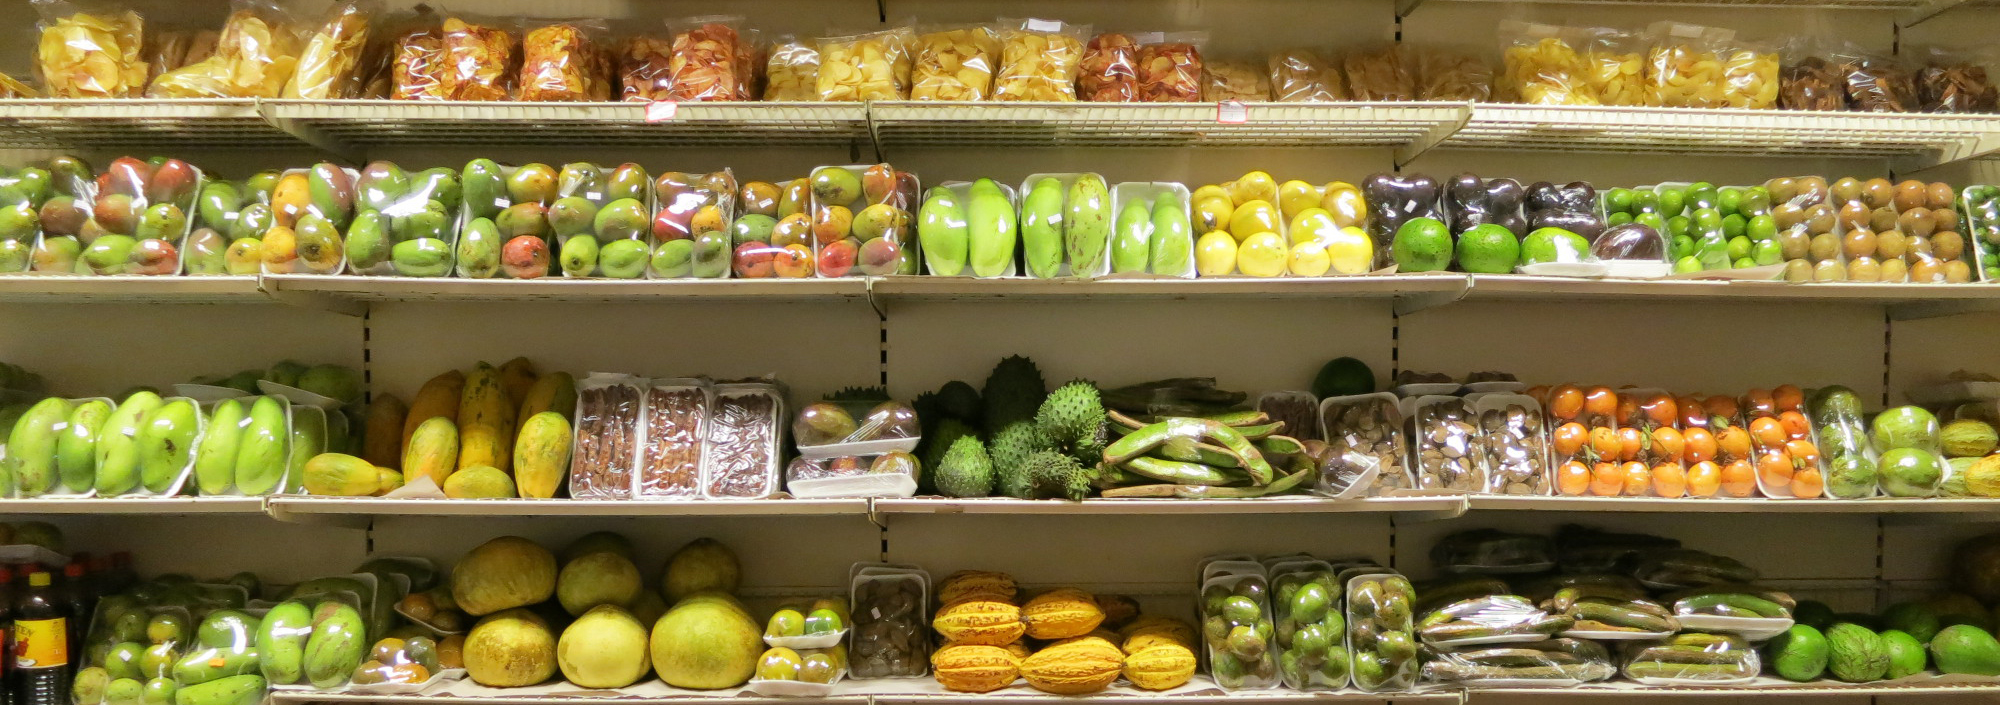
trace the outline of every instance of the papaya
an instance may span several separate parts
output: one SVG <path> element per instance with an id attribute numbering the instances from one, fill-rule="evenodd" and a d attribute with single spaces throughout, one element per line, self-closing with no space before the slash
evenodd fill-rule
<path id="1" fill-rule="evenodd" d="M 970 240 L 970 262 L 975 275 L 981 277 L 995 277 L 1005 275 L 1012 268 L 1017 238 L 1016 214 L 1012 204 L 997 184 L 989 179 L 979 179 L 969 188 L 966 209 Z"/>
<path id="2" fill-rule="evenodd" d="M 1111 234 L 1111 197 L 1103 179 L 1095 174 L 1083 174 L 1073 183 L 1066 198 L 1064 225 L 1065 248 L 1071 264 L 1072 273 L 1081 276 L 1095 276 L 1101 272 L 1105 261 L 1105 246 Z"/>
<path id="3" fill-rule="evenodd" d="M 139 432 L 148 415 L 162 404 L 163 400 L 154 392 L 142 390 L 129 395 L 107 421 L 100 434 L 96 450 L 98 469 L 95 484 L 97 493 L 102 496 L 115 496 L 124 494 L 139 485 Z"/>
<path id="4" fill-rule="evenodd" d="M 1050 278 L 1056 276 L 1062 264 L 1065 248 L 1063 239 L 1065 210 L 1063 201 L 1065 193 L 1059 181 L 1053 178 L 1042 178 L 1025 195 L 1021 208 L 1020 231 L 1025 263 L 1030 276 L 1037 278 Z"/>
<path id="5" fill-rule="evenodd" d="M 490 466 L 507 473 L 511 466 L 511 452 L 515 422 L 514 415 L 519 406 L 510 402 L 501 380 L 500 371 L 482 361 L 467 378 L 465 388 L 461 395 L 457 417 L 460 445 L 457 461 L 458 470 L 479 466 Z"/>
<path id="6" fill-rule="evenodd" d="M 456 421 L 460 399 L 466 380 L 464 374 L 457 370 L 450 370 L 435 377 L 425 383 L 411 401 L 403 423 L 401 443 L 406 452 L 411 442 L 411 438 L 420 424 L 432 417 L 443 417 Z"/>
<path id="7" fill-rule="evenodd" d="M 397 471 L 382 467 L 377 467 L 378 485 L 377 495 L 383 495 L 400 488 L 404 485 L 403 475 Z"/>
<path id="8" fill-rule="evenodd" d="M 523 423 L 515 441 L 513 462 L 516 483 L 521 496 L 531 498 L 553 498 L 562 486 L 571 453 L 572 433 L 569 421 L 562 415 L 552 411 L 545 411 L 530 417 Z"/>
<path id="9" fill-rule="evenodd" d="M 428 477 L 441 487 L 456 469 L 460 444 L 458 430 L 454 421 L 444 417 L 433 417 L 420 425 L 404 452 L 401 464 L 406 482 L 421 477 Z"/>
<path id="10" fill-rule="evenodd" d="M 465 499 L 502 499 L 518 497 L 518 493 L 513 480 L 504 472 L 490 466 L 475 466 L 453 473 L 442 489 L 448 498 Z"/>
<path id="11" fill-rule="evenodd" d="M 368 496 L 376 493 L 379 488 L 379 476 L 376 468 L 365 460 L 349 455 L 334 453 L 322 453 L 311 458 L 305 465 L 304 486 L 307 494 L 329 496 Z"/>
<path id="12" fill-rule="evenodd" d="M 35 497 L 53 490 L 57 479 L 57 450 L 62 431 L 74 410 L 69 401 L 52 396 L 35 404 L 16 421 L 8 437 L 6 461 L 22 496 Z"/>
<path id="13" fill-rule="evenodd" d="M 293 412 L 290 439 L 290 446 L 283 479 L 287 487 L 303 487 L 304 469 L 311 459 L 327 451 L 328 423 L 327 416 L 322 410 L 311 407 L 296 407 Z"/>
<path id="14" fill-rule="evenodd" d="M 501 385 L 505 390 L 510 401 L 510 408 L 519 409 L 537 380 L 538 376 L 531 361 L 524 357 L 517 357 L 508 361 L 499 367 Z"/>
<path id="15" fill-rule="evenodd" d="M 566 420 L 573 420 L 576 403 L 575 379 L 567 372 L 552 372 L 537 379 L 521 404 L 517 418 L 526 419 L 546 411 L 558 413 Z"/>
<path id="16" fill-rule="evenodd" d="M 1131 198 L 1119 209 L 1111 245 L 1112 273 L 1145 272 L 1151 256 L 1150 240 L 1152 233 L 1152 213 L 1148 203 L 1139 198 Z"/>
<path id="17" fill-rule="evenodd" d="M 359 611 L 347 604 L 329 600 L 321 603 L 314 609 L 312 631 L 305 645 L 304 668 L 306 679 L 318 688 L 330 688 L 345 682 L 362 661 L 369 644 L 365 638 L 366 626 Z"/>
<path id="18" fill-rule="evenodd" d="M 253 402 L 248 412 L 248 422 L 239 440 L 233 465 L 234 484 L 243 495 L 263 495 L 278 490 L 285 476 L 290 435 L 287 413 L 288 409 L 284 401 L 277 397 L 265 396 Z"/>
<path id="19" fill-rule="evenodd" d="M 403 439 L 402 430 L 409 410 L 400 399 L 391 394 L 381 394 L 370 403 L 363 433 L 363 457 L 373 464 L 382 467 L 400 467 Z"/>
<path id="20" fill-rule="evenodd" d="M 111 404 L 104 400 L 89 400 L 77 405 L 69 417 L 56 446 L 55 459 L 62 486 L 71 493 L 88 492 L 93 486 L 96 472 L 96 457 L 95 448 L 101 429 L 114 410 Z"/>
<path id="21" fill-rule="evenodd" d="M 208 427 L 196 451 L 194 471 L 194 479 L 201 495 L 223 495 L 235 486 L 235 463 L 245 428 L 246 409 L 241 399 L 227 399 L 217 403 L 211 414 Z"/>
<path id="22" fill-rule="evenodd" d="M 1176 194 L 1162 194 L 1156 199 L 1152 215 L 1152 233 L 1150 239 L 1150 269 L 1151 273 L 1175 276 L 1193 276 L 1191 261 L 1193 246 L 1193 236 L 1185 207 Z"/>

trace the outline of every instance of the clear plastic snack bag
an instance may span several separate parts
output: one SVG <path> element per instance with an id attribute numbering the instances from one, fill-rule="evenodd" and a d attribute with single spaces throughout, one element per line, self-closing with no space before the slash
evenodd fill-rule
<path id="1" fill-rule="evenodd" d="M 1760 670 L 1759 654 L 1743 638 L 1734 635 L 1693 632 L 1684 632 L 1662 642 L 1635 642 L 1628 648 L 1622 672 L 1627 677 L 1646 685 L 1707 685 L 1745 683 L 1756 677 Z"/>
<path id="2" fill-rule="evenodd" d="M 1499 29 L 1503 50 L 1503 72 L 1495 86 L 1500 100 L 1538 105 L 1598 105 L 1603 103 L 1589 84 L 1590 68 L 1575 44 L 1589 38 L 1578 31 L 1550 25 L 1509 20 L 1501 23 Z"/>
<path id="3" fill-rule="evenodd" d="M 1846 90 L 1848 109 L 1866 112 L 1916 112 L 1919 107 L 1915 73 L 1898 59 L 1857 52 L 1840 55 L 1841 73 Z"/>
<path id="4" fill-rule="evenodd" d="M 1490 647 L 1476 647 L 1439 653 L 1424 664 L 1421 677 L 1427 682 L 1491 686 L 1525 685 L 1555 687 L 1610 679 L 1618 674 L 1618 669 L 1607 650 L 1601 645 L 1580 639 L 1560 638 Z"/>
<path id="5" fill-rule="evenodd" d="M 283 92 L 283 97 L 319 100 L 354 97 L 360 90 L 364 55 L 370 41 L 374 18 L 380 8 L 373 2 L 349 1 L 336 3 L 328 10 L 319 26 L 308 38 L 299 55 L 297 67 Z"/>
<path id="6" fill-rule="evenodd" d="M 1271 77 L 1267 68 L 1254 61 L 1209 61 L 1205 67 L 1201 100 L 1217 102 L 1226 101 L 1266 101 L 1271 99 Z"/>
<path id="7" fill-rule="evenodd" d="M 1651 24 L 1644 35 L 1648 44 L 1646 72 L 1647 106 L 1714 108 L 1725 106 L 1723 58 L 1735 36 L 1731 30 L 1667 21 Z"/>
<path id="8" fill-rule="evenodd" d="M 1330 102 L 1348 99 L 1343 77 L 1335 63 L 1326 60 L 1311 49 L 1291 49 L 1271 53 L 1267 62 L 1271 99 L 1278 102 Z"/>
<path id="9" fill-rule="evenodd" d="M 194 37 L 194 31 L 186 28 L 165 28 L 156 24 L 153 31 L 145 34 L 142 55 L 148 66 L 148 75 L 147 82 L 161 74 L 180 67 L 185 64 L 185 58 Z"/>
<path id="10" fill-rule="evenodd" d="M 1414 53 L 1415 61 L 1415 76 L 1417 83 L 1416 99 L 1426 101 L 1465 101 L 1484 102 L 1491 99 L 1494 76 L 1493 67 L 1483 58 L 1471 54 L 1435 47 L 1413 47 L 1408 50 Z"/>
<path id="11" fill-rule="evenodd" d="M 669 99 L 669 89 L 672 85 L 669 69 L 673 52 L 671 38 L 640 34 L 625 37 L 618 41 L 615 52 L 615 71 L 620 80 L 620 100 L 645 102 Z"/>
<path id="12" fill-rule="evenodd" d="M 911 66 L 909 47 L 913 40 L 913 31 L 906 26 L 855 35 L 823 38 L 818 41 L 819 65 L 816 81 L 818 101 L 838 101 L 900 100 L 908 97 Z"/>
<path id="13" fill-rule="evenodd" d="M 819 51 L 811 44 L 786 35 L 772 43 L 767 53 L 766 68 L 766 84 L 761 97 L 766 101 L 809 101 L 819 99 L 816 83 L 820 62 Z"/>
<path id="14" fill-rule="evenodd" d="M 754 28 L 743 31 L 737 50 L 736 92 L 732 100 L 745 101 L 753 101 L 763 94 L 765 78 L 765 48 L 763 44 L 763 32 Z"/>
<path id="15" fill-rule="evenodd" d="M 440 18 L 430 12 L 419 12 L 395 21 L 400 28 L 389 54 L 390 98 L 400 100 L 445 100 L 443 75 L 445 71 L 444 34 Z"/>
<path id="16" fill-rule="evenodd" d="M 1643 40 L 1626 32 L 1603 28 L 1574 30 L 1583 51 L 1584 80 L 1600 104 L 1619 106 L 1641 106 L 1647 103 L 1645 56 L 1642 52 Z"/>
<path id="17" fill-rule="evenodd" d="M 1138 99 L 1143 102 L 1195 102 L 1201 99 L 1201 85 L 1205 67 L 1200 47 L 1207 42 L 1207 34 L 1198 32 L 1185 32 L 1145 38 L 1146 42 L 1138 51 Z"/>
<path id="18" fill-rule="evenodd" d="M 1349 95 L 1353 100 L 1374 102 L 1415 100 L 1416 91 L 1415 80 L 1410 71 L 1408 53 L 1395 44 L 1366 51 L 1350 51 L 1342 59 Z"/>
<path id="19" fill-rule="evenodd" d="M 305 41 L 305 28 L 286 6 L 267 3 L 237 0 L 219 34 L 214 55 L 158 76 L 147 89 L 146 96 L 154 98 L 274 98 L 279 96 L 296 70 Z"/>
<path id="20" fill-rule="evenodd" d="M 1921 108 L 1927 112 L 1950 113 L 1990 113 L 2000 109 L 2000 93 L 1989 76 L 1987 68 L 1963 55 L 1938 48 L 1931 48 L 1925 52 L 1925 65 L 1918 75 L 1918 89 Z"/>
<path id="21" fill-rule="evenodd" d="M 667 99 L 677 101 L 706 101 L 735 100 L 739 85 L 739 74 L 747 70 L 747 66 L 741 65 L 743 39 L 740 29 L 745 19 L 740 16 L 706 16 L 683 19 L 669 24 L 673 35 L 666 87 Z"/>
<path id="22" fill-rule="evenodd" d="M 1097 34 L 1086 44 L 1077 82 L 1080 100 L 1091 102 L 1134 102 L 1138 100 L 1138 43 L 1130 34 L 1106 32 Z"/>
<path id="23" fill-rule="evenodd" d="M 32 0 L 40 19 L 40 33 L 35 56 L 36 70 L 51 98 L 97 99 L 137 97 L 145 88 L 149 77 L 149 66 L 142 53 L 145 21 L 137 12 L 111 2 L 77 2 L 69 0 Z"/>
<path id="24" fill-rule="evenodd" d="M 444 20 L 442 25 L 441 57 L 443 62 L 439 71 L 440 92 L 445 100 L 470 101 L 507 101 L 513 94 L 512 80 L 516 66 L 517 41 L 511 28 L 481 19 L 455 15 Z"/>
<path id="25" fill-rule="evenodd" d="M 546 24 L 527 31 L 522 38 L 522 62 L 517 82 L 520 100 L 531 102 L 577 102 L 607 99 L 609 92 L 609 78 L 601 71 L 599 42 L 595 39 L 608 31 L 599 21 L 572 21 Z"/>
<path id="26" fill-rule="evenodd" d="M 1005 19 L 1000 20 L 1001 52 L 1000 70 L 995 79 L 994 100 L 1006 101 L 1068 102 L 1077 100 L 1076 85 L 1081 66 L 1085 37 L 1090 36 L 1090 26 L 1069 24 L 1056 20 L 1030 18 L 1017 20 Z"/>
<path id="27" fill-rule="evenodd" d="M 932 28 L 916 37 L 910 99 L 926 101 L 975 101 L 988 99 L 991 95 L 995 71 L 1000 55 L 998 34 L 991 26 L 971 26 Z"/>

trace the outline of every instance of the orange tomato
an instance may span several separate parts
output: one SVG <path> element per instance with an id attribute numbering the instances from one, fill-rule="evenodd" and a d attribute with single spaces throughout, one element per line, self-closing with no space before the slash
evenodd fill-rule
<path id="1" fill-rule="evenodd" d="M 1716 423 L 1716 416 L 1725 421 L 1732 420 L 1738 415 L 1738 407 L 1735 399 L 1722 395 L 1713 395 L 1704 400 L 1703 406 L 1710 417 L 1710 424 Z"/>
<path id="2" fill-rule="evenodd" d="M 1590 488 L 1591 494 L 1598 496 L 1616 496 L 1624 489 L 1625 483 L 1624 475 L 1616 464 L 1608 462 L 1597 463 L 1592 472 L 1592 482 Z"/>
<path id="3" fill-rule="evenodd" d="M 1582 450 L 1588 439 L 1588 431 L 1584 425 L 1578 422 L 1571 421 L 1556 427 L 1551 443 L 1554 450 L 1559 458 L 1573 458 Z"/>
<path id="4" fill-rule="evenodd" d="M 1741 427 L 1731 426 L 1722 429 L 1716 433 L 1717 454 L 1718 460 L 1731 461 L 1750 458 L 1752 452 L 1751 443 L 1751 435 Z"/>
<path id="5" fill-rule="evenodd" d="M 1569 461 L 1560 466 L 1557 471 L 1558 488 L 1561 494 L 1568 496 L 1578 496 L 1586 494 L 1592 485 L 1592 475 L 1590 469 L 1583 463 L 1579 461 Z"/>
<path id="6" fill-rule="evenodd" d="M 1787 452 L 1796 462 L 1798 468 L 1815 468 L 1819 466 L 1820 455 L 1815 445 L 1809 441 L 1801 440 L 1793 440 L 1787 442 L 1784 447 Z"/>
<path id="7" fill-rule="evenodd" d="M 1765 451 L 1757 456 L 1755 467 L 1765 488 L 1774 491 L 1781 490 L 1789 486 L 1795 471 L 1791 456 L 1782 449 L 1772 448 Z"/>
<path id="8" fill-rule="evenodd" d="M 1677 462 L 1685 455 L 1685 437 L 1681 432 L 1670 426 L 1662 426 L 1653 430 L 1651 449 L 1654 457 Z"/>
<path id="9" fill-rule="evenodd" d="M 1683 428 L 1705 427 L 1708 422 L 1708 418 L 1699 398 L 1692 395 L 1676 398 L 1676 406 L 1679 413 L 1679 421 Z"/>
<path id="10" fill-rule="evenodd" d="M 1780 412 L 1777 418 L 1789 438 L 1797 440 L 1807 439 L 1810 434 L 1810 427 L 1807 417 L 1801 412 L 1797 410 L 1787 410 Z"/>
<path id="11" fill-rule="evenodd" d="M 1653 424 L 1661 426 L 1671 426 L 1675 424 L 1679 416 L 1679 406 L 1672 396 L 1664 394 L 1656 394 L 1641 403 L 1641 409 Z"/>
<path id="12" fill-rule="evenodd" d="M 1760 417 L 1750 421 L 1749 428 L 1751 436 L 1760 447 L 1779 447 L 1784 444 L 1788 437 L 1782 424 L 1775 417 Z"/>
<path id="13" fill-rule="evenodd" d="M 1688 468 L 1686 475 L 1688 496 L 1701 497 L 1712 497 L 1719 491 L 1721 478 L 1721 468 L 1711 461 L 1701 461 L 1694 464 Z"/>
<path id="14" fill-rule="evenodd" d="M 1583 412 L 1588 415 L 1604 419 L 1612 419 L 1617 409 L 1617 395 L 1610 388 L 1601 386 L 1592 388 L 1583 394 Z"/>
<path id="15" fill-rule="evenodd" d="M 1771 396 L 1771 389 L 1753 389 L 1743 393 L 1743 413 L 1755 416 L 1767 416 L 1778 413 L 1778 401 Z"/>
<path id="16" fill-rule="evenodd" d="M 1661 463 L 1654 466 L 1651 471 L 1652 477 L 1652 490 L 1655 495 L 1668 498 L 1677 498 L 1682 496 L 1686 493 L 1688 482 L 1685 470 L 1678 463 Z"/>
<path id="17" fill-rule="evenodd" d="M 1645 434 L 1637 428 L 1628 426 L 1617 429 L 1617 436 L 1620 446 L 1618 456 L 1620 460 L 1633 460 L 1637 458 L 1645 444 Z"/>
<path id="18" fill-rule="evenodd" d="M 1791 489 L 1795 496 L 1801 498 L 1816 498 L 1821 496 L 1824 488 L 1823 478 L 1818 470 L 1812 469 L 1803 469 L 1796 472 L 1792 478 Z"/>
<path id="19" fill-rule="evenodd" d="M 1617 397 L 1617 420 L 1622 424 L 1637 424 L 1640 419 L 1640 399 L 1633 395 L 1620 393 Z"/>
<path id="20" fill-rule="evenodd" d="M 1803 391 L 1796 385 L 1787 384 L 1776 387 L 1773 391 L 1773 399 L 1778 410 L 1783 411 L 1800 411 L 1803 407 Z"/>
<path id="21" fill-rule="evenodd" d="M 1616 433 L 1612 428 L 1599 426 L 1589 430 L 1590 447 L 1595 455 L 1595 459 L 1608 461 L 1616 459 L 1621 452 L 1622 444 Z"/>
<path id="22" fill-rule="evenodd" d="M 1750 497 L 1756 490 L 1755 472 L 1748 459 L 1739 459 L 1722 466 L 1720 474 L 1721 489 L 1731 497 Z"/>
<path id="23" fill-rule="evenodd" d="M 1683 437 L 1685 450 L 1684 459 L 1692 463 L 1696 463 L 1713 460 L 1716 456 L 1717 450 L 1717 442 L 1713 434 L 1706 428 L 1692 427 L 1683 431 Z"/>
<path id="24" fill-rule="evenodd" d="M 1562 385 L 1552 389 L 1549 393 L 1549 398 L 1547 407 L 1551 416 L 1558 419 L 1568 420 L 1576 418 L 1583 408 L 1584 404 L 1584 395 L 1581 389 L 1573 385 Z"/>
<path id="25" fill-rule="evenodd" d="M 1548 403 L 1548 397 L 1550 389 L 1547 385 L 1535 385 L 1525 390 L 1523 394 L 1534 399 L 1540 404 L 1546 407 Z"/>
<path id="26" fill-rule="evenodd" d="M 1621 472 L 1624 478 L 1623 487 L 1623 494 L 1629 496 L 1644 496 L 1649 494 L 1652 483 L 1652 473 L 1643 462 L 1625 462 L 1621 467 Z"/>

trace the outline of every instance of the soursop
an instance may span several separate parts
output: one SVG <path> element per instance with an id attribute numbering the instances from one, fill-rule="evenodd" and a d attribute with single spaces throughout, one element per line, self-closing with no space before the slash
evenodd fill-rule
<path id="1" fill-rule="evenodd" d="M 983 411 L 980 393 L 969 384 L 963 381 L 954 380 L 945 384 L 936 393 L 938 409 L 944 416 L 957 419 L 967 424 L 978 426 Z"/>
<path id="2" fill-rule="evenodd" d="M 1014 422 L 1032 420 L 1049 393 L 1041 372 L 1030 359 L 1020 356 L 1010 356 L 1000 361 L 986 380 L 981 395 L 983 404 L 982 423 L 986 432 L 997 436 L 1001 429 Z"/>
<path id="3" fill-rule="evenodd" d="M 985 446 L 975 435 L 965 434 L 955 439 L 943 454 L 933 473 L 938 492 L 949 497 L 984 497 L 992 493 L 994 477 L 992 464 Z"/>
<path id="4" fill-rule="evenodd" d="M 1040 407 L 1035 418 L 1036 425 L 1041 434 L 1058 450 L 1076 458 L 1082 465 L 1094 465 L 1101 460 L 1107 432 L 1107 416 L 1098 389 L 1089 381 L 1077 380 L 1066 384 L 1054 391 Z"/>
<path id="5" fill-rule="evenodd" d="M 1042 438 L 1032 421 L 1022 420 L 1009 424 L 993 435 L 988 447 L 996 479 L 997 490 L 1004 495 L 1026 499 L 1034 498 L 1032 481 L 1028 476 L 1027 460 L 1034 452 L 1051 450 L 1046 439 Z"/>
<path id="6" fill-rule="evenodd" d="M 1065 453 L 1051 450 L 1044 450 L 1031 453 L 1025 462 L 1027 475 L 1035 495 L 1039 497 L 1056 497 L 1074 500 L 1081 500 L 1088 496 L 1096 474 L 1093 468 L 1087 468 Z"/>
<path id="7" fill-rule="evenodd" d="M 939 468 L 943 457 L 958 438 L 966 436 L 978 437 L 976 430 L 957 420 L 948 418 L 939 421 L 935 427 L 925 432 L 920 459 L 925 467 Z"/>

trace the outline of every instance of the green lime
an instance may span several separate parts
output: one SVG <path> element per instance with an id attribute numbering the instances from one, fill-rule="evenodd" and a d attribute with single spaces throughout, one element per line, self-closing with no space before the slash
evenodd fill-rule
<path id="1" fill-rule="evenodd" d="M 1644 225 L 1652 229 L 1657 233 L 1667 233 L 1667 223 L 1665 219 L 1657 213 L 1653 212 L 1647 212 L 1639 214 L 1633 218 L 1633 222 Z"/>
<path id="2" fill-rule="evenodd" d="M 1719 196 L 1714 185 L 1707 182 L 1695 182 L 1688 185 L 1686 189 L 1686 202 L 1688 208 L 1714 208 L 1718 206 Z"/>
<path id="3" fill-rule="evenodd" d="M 1391 246 L 1392 256 L 1400 271 L 1413 272 L 1444 271 L 1452 263 L 1453 245 L 1449 230 L 1440 220 L 1421 216 L 1404 223 L 1394 235 Z"/>
<path id="4" fill-rule="evenodd" d="M 1732 269 L 1747 269 L 1757 266 L 1757 262 L 1747 257 L 1743 257 L 1735 260 L 1732 264 Z"/>
<path id="5" fill-rule="evenodd" d="M 1702 264 L 1699 260 L 1692 256 L 1684 256 L 1676 259 L 1673 269 L 1673 273 L 1686 273 L 1699 272 L 1703 270 Z"/>
<path id="6" fill-rule="evenodd" d="M 1739 214 L 1731 213 L 1723 218 L 1722 224 L 1725 237 L 1734 238 L 1745 235 L 1747 230 L 1747 219 Z"/>
<path id="7" fill-rule="evenodd" d="M 1589 248 L 1589 242 L 1579 235 L 1564 229 L 1552 227 L 1544 227 L 1531 232 L 1522 243 L 1522 264 L 1531 264 L 1557 262 L 1579 262 L 1584 260 Z"/>
<path id="8" fill-rule="evenodd" d="M 1507 273 L 1513 271 L 1520 258 L 1521 248 L 1519 240 L 1505 227 L 1495 224 L 1484 224 L 1473 227 L 1459 236 L 1457 251 L 1460 266 L 1464 271 L 1476 273 Z"/>
<path id="9" fill-rule="evenodd" d="M 1622 188 L 1613 188 L 1604 194 L 1604 209 L 1610 213 L 1630 213 L 1634 205 L 1634 194 L 1630 189 Z"/>
<path id="10" fill-rule="evenodd" d="M 1782 250 L 1776 239 L 1758 240 L 1752 247 L 1752 258 L 1756 264 L 1762 266 L 1779 264 L 1783 261 Z"/>
<path id="11" fill-rule="evenodd" d="M 1633 191 L 1633 200 L 1632 211 L 1645 213 L 1655 213 L 1661 211 L 1661 200 L 1658 193 L 1650 189 Z"/>
<path id="12" fill-rule="evenodd" d="M 1725 214 L 1739 214 L 1744 195 L 1744 188 L 1731 186 L 1722 188 L 1718 193 L 1717 208 Z"/>
<path id="13" fill-rule="evenodd" d="M 1704 269 L 1714 270 L 1721 269 L 1728 269 L 1730 260 L 1728 242 L 1718 235 L 1714 236 L 1705 236 L 1696 240 L 1696 247 L 1694 256 L 1700 260 Z"/>
<path id="14" fill-rule="evenodd" d="M 1727 249 L 1728 255 L 1731 260 L 1738 260 L 1748 258 L 1751 250 L 1751 242 L 1747 237 L 1739 236 L 1727 238 Z"/>
<path id="15" fill-rule="evenodd" d="M 1714 209 L 1705 207 L 1694 210 L 1693 227 L 1699 231 L 1705 233 L 1718 233 L 1722 231 L 1723 219 L 1720 213 Z"/>
<path id="16" fill-rule="evenodd" d="M 1692 232 L 1692 222 L 1690 218 L 1684 215 L 1675 215 L 1666 220 L 1667 227 L 1665 231 L 1669 236 L 1691 236 Z"/>
<path id="17" fill-rule="evenodd" d="M 1628 212 L 1619 211 L 1617 212 L 1611 212 L 1606 218 L 1606 227 L 1612 227 L 1633 222 L 1634 219 L 1632 214 Z"/>
<path id="18" fill-rule="evenodd" d="M 1749 218 L 1745 234 L 1753 240 L 1759 241 L 1776 240 L 1778 233 L 1778 229 L 1773 216 L 1766 214 L 1761 214 Z"/>
<path id="19" fill-rule="evenodd" d="M 1678 260 L 1693 254 L 1696 248 L 1694 239 L 1686 235 L 1680 235 L 1672 238 L 1671 243 L 1670 259 Z"/>
<path id="20" fill-rule="evenodd" d="M 1687 194 L 1684 190 L 1674 189 L 1668 189 L 1658 192 L 1659 210 L 1664 216 L 1671 218 L 1682 214 L 1685 209 Z"/>
<path id="21" fill-rule="evenodd" d="M 1771 209 L 1771 197 L 1768 189 L 1763 186 L 1755 186 L 1747 190 L 1743 197 L 1739 212 L 1749 216 L 1770 214 Z"/>

